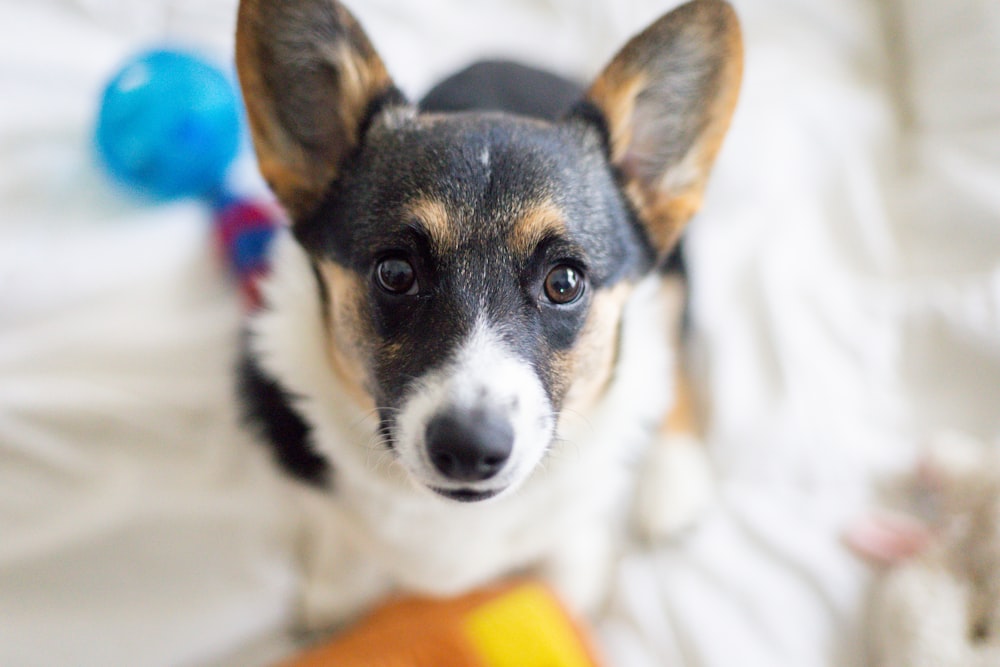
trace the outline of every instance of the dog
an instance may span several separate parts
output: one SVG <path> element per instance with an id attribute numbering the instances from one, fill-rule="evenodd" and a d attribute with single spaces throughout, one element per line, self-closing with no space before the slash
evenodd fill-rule
<path id="1" fill-rule="evenodd" d="M 336 0 L 243 0 L 237 17 L 237 66 L 260 170 L 291 220 L 275 245 L 262 308 L 250 321 L 239 383 L 247 421 L 274 453 L 302 513 L 302 621 L 309 629 L 341 625 L 398 590 L 447 597 L 513 573 L 531 573 L 548 581 L 574 611 L 594 612 L 604 599 L 611 562 L 632 512 L 639 530 L 655 539 L 687 525 L 711 497 L 712 477 L 695 429 L 689 393 L 676 360 L 686 290 L 671 258 L 686 223 L 699 207 L 710 169 L 731 121 L 742 74 L 742 43 L 737 16 L 725 0 L 694 0 L 666 14 L 625 45 L 587 89 L 537 70 L 504 63 L 483 63 L 448 79 L 416 106 L 402 95 L 356 19 Z"/>

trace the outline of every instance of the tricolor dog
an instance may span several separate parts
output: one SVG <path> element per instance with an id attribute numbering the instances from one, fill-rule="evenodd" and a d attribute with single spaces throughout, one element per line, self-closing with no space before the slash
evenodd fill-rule
<path id="1" fill-rule="evenodd" d="M 237 62 L 260 169 L 292 221 L 274 248 L 272 273 L 264 287 L 265 307 L 252 318 L 240 383 L 248 421 L 272 447 L 302 508 L 303 621 L 314 628 L 347 620 L 396 590 L 447 596 L 517 571 L 545 577 L 576 609 L 592 610 L 601 600 L 615 546 L 632 512 L 644 533 L 657 537 L 685 524 L 711 491 L 705 457 L 693 436 L 674 361 L 684 290 L 668 260 L 686 222 L 695 213 L 736 102 L 742 69 L 741 37 L 735 13 L 724 0 L 694 0 L 668 13 L 628 43 L 586 90 L 536 70 L 496 63 L 476 66 L 446 81 L 419 105 L 406 101 L 356 20 L 335 0 L 243 0 L 238 19 Z"/>

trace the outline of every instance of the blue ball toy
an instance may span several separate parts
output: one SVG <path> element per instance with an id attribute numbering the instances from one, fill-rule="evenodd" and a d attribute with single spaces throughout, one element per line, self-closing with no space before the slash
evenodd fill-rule
<path id="1" fill-rule="evenodd" d="M 160 49 L 146 52 L 128 61 L 104 89 L 96 130 L 97 152 L 110 173 L 129 188 L 159 200 L 192 196 L 213 196 L 222 186 L 228 168 L 239 150 L 241 135 L 241 109 L 239 97 L 230 78 L 217 68 L 188 52 Z"/>

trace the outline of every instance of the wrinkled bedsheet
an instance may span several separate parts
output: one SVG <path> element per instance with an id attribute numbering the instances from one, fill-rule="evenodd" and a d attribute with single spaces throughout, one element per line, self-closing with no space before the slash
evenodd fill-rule
<path id="1" fill-rule="evenodd" d="M 686 247 L 693 280 L 691 360 L 703 405 L 707 442 L 720 478 L 720 500 L 698 528 L 673 544 L 628 546 L 616 573 L 613 600 L 596 630 L 611 663 L 627 667 L 865 665 L 864 612 L 870 573 L 841 543 L 842 526 L 876 499 L 882 480 L 907 466 L 922 443 L 941 430 L 961 430 L 988 440 L 1000 435 L 1000 5 L 993 0 L 733 0 L 743 20 L 747 47 L 744 93 L 702 211 L 691 227 Z M 248 451 L 233 431 L 228 379 L 240 317 L 237 294 L 215 255 L 208 212 L 195 201 L 155 206 L 129 199 L 107 183 L 91 159 L 90 136 L 99 88 L 126 55 L 153 44 L 186 43 L 229 63 L 236 0 L 0 0 L 0 664 L 15 666 L 265 665 L 293 648 L 287 632 L 296 580 L 293 544 L 273 471 L 263 452 Z M 507 55 L 586 80 L 627 37 L 670 6 L 667 2 L 591 0 L 359 0 L 351 3 L 402 88 L 416 97 L 437 78 L 478 56 Z"/>

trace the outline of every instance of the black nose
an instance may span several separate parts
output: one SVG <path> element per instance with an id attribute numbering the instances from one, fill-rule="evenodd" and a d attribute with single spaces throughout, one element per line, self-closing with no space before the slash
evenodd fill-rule
<path id="1" fill-rule="evenodd" d="M 514 439 L 513 428 L 507 418 L 482 410 L 451 411 L 436 415 L 428 424 L 425 432 L 427 451 L 434 466 L 447 478 L 458 481 L 481 481 L 494 476 L 504 465 L 511 453 Z"/>

